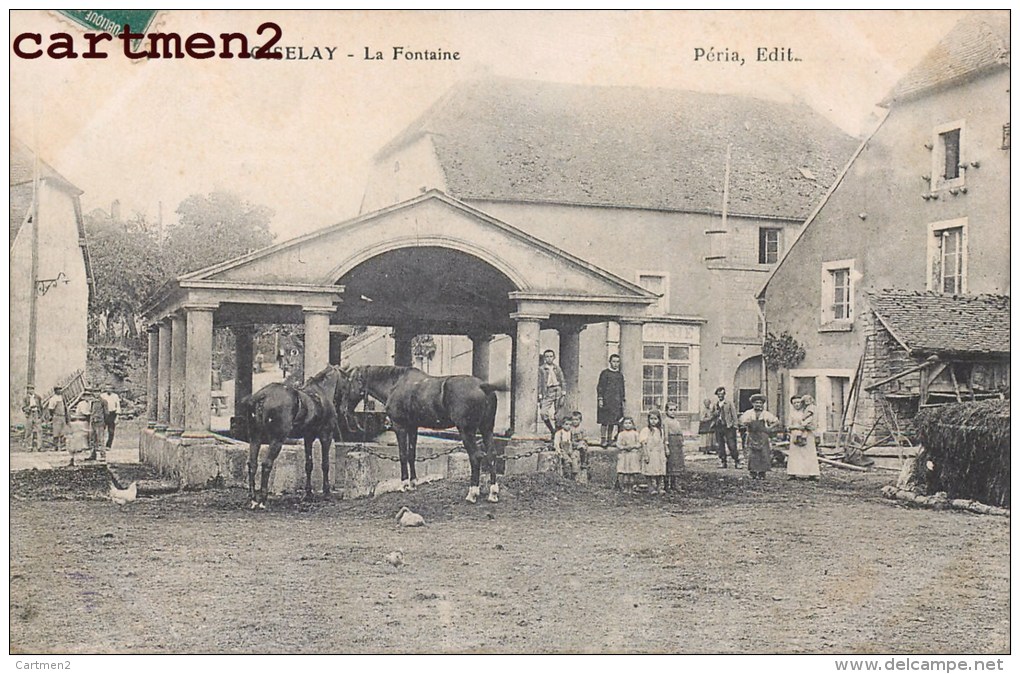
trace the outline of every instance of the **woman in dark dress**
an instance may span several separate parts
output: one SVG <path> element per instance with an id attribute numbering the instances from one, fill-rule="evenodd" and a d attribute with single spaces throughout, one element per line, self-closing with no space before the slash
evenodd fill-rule
<path id="1" fill-rule="evenodd" d="M 597 420 L 601 427 L 601 446 L 606 447 L 614 442 L 624 410 L 625 397 L 624 392 L 624 379 L 620 369 L 621 360 L 618 355 L 614 354 L 609 357 L 609 367 L 601 372 L 597 387 L 598 405 Z"/>

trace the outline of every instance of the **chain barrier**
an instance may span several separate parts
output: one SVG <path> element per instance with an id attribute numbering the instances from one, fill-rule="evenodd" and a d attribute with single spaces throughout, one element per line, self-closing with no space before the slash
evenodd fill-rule
<path id="1" fill-rule="evenodd" d="M 359 443 L 354 446 L 350 451 L 356 451 L 365 453 L 379 459 L 395 462 L 400 462 L 399 456 L 394 456 L 379 452 Z M 542 448 L 520 454 L 510 455 L 498 455 L 495 460 L 513 461 L 526 458 L 543 453 L 553 453 L 556 451 L 548 448 Z M 416 462 L 424 462 L 429 461 L 446 456 L 458 451 L 467 451 L 462 443 L 447 450 L 442 451 L 426 457 L 416 457 Z"/>

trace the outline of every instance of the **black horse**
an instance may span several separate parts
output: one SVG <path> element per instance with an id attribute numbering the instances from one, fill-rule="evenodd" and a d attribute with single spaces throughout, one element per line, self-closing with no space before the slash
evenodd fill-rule
<path id="1" fill-rule="evenodd" d="M 271 471 L 286 439 L 290 437 L 303 437 L 305 446 L 306 498 L 312 498 L 311 476 L 313 467 L 312 449 L 315 438 L 319 439 L 322 459 L 323 495 L 328 497 L 330 493 L 329 472 L 329 450 L 338 427 L 337 416 L 337 404 L 341 391 L 342 376 L 337 367 L 330 366 L 306 381 L 303 386 L 298 387 L 272 382 L 242 401 L 248 426 L 249 441 L 248 478 L 252 509 L 265 507 Z M 255 476 L 260 448 L 264 443 L 269 445 L 269 450 L 262 463 L 261 486 L 259 493 L 255 488 Z"/>
<path id="2" fill-rule="evenodd" d="M 488 497 L 489 502 L 497 502 L 499 490 L 496 474 L 493 432 L 497 407 L 496 392 L 500 387 L 466 375 L 433 377 L 415 368 L 384 366 L 359 366 L 343 372 L 348 380 L 341 405 L 349 414 L 367 392 L 385 405 L 398 440 L 402 478 L 405 490 L 415 489 L 416 480 L 416 447 L 418 427 L 441 429 L 456 427 L 469 456 L 471 467 L 471 484 L 466 500 L 474 504 L 479 496 L 480 471 L 483 454 L 488 458 L 491 479 Z M 482 435 L 482 448 L 477 445 L 476 432 Z"/>

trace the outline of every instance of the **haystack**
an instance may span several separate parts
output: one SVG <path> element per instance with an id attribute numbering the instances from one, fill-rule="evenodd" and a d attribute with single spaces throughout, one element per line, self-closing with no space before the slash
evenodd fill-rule
<path id="1" fill-rule="evenodd" d="M 986 504 L 1004 507 L 1010 506 L 1010 413 L 1008 400 L 987 400 L 983 401 L 950 404 L 921 410 L 913 420 L 924 449 L 918 456 L 915 471 L 916 483 L 922 485 L 928 494 L 945 491 L 949 498 L 974 499 Z M 927 471 L 928 462 L 934 467 Z"/>

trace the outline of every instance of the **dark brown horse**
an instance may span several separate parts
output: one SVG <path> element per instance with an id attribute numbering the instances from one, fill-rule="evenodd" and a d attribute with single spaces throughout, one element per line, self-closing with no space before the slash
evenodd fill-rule
<path id="1" fill-rule="evenodd" d="M 416 441 L 419 427 L 441 429 L 456 427 L 469 456 L 471 468 L 471 484 L 466 500 L 474 504 L 479 496 L 480 471 L 483 455 L 488 459 L 491 480 L 488 497 L 489 502 L 497 502 L 499 490 L 496 474 L 493 434 L 497 404 L 495 392 L 499 387 L 465 375 L 433 377 L 415 368 L 383 366 L 359 366 L 343 372 L 349 380 L 342 405 L 350 413 L 367 392 L 384 403 L 398 440 L 402 479 L 406 490 L 416 488 Z M 476 433 L 481 433 L 482 447 L 478 446 Z"/>
<path id="2" fill-rule="evenodd" d="M 315 438 L 320 441 L 322 462 L 323 494 L 328 497 L 330 493 L 329 472 L 329 451 L 337 426 L 337 403 L 343 379 L 338 367 L 330 366 L 309 379 L 300 387 L 279 383 L 270 383 L 243 401 L 246 414 L 250 444 L 248 464 L 249 489 L 252 509 L 265 507 L 271 471 L 286 439 L 292 437 L 303 437 L 305 446 L 306 498 L 312 498 L 311 476 L 313 467 L 312 449 Z M 261 488 L 256 492 L 255 481 L 259 452 L 262 444 L 269 444 L 269 450 L 262 463 Z"/>

